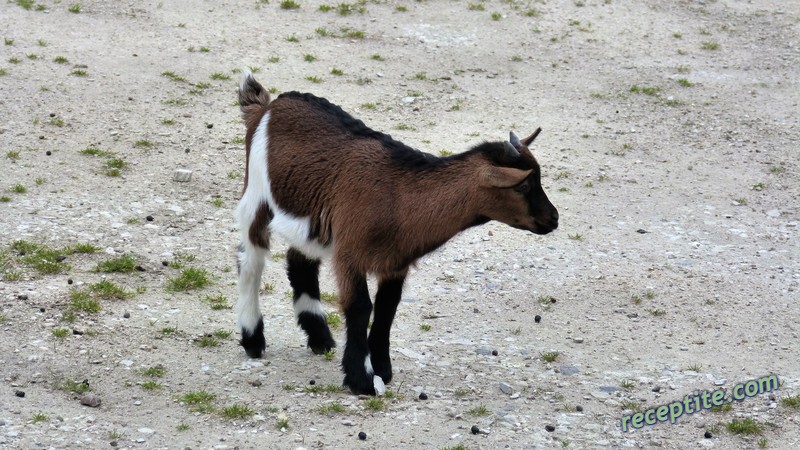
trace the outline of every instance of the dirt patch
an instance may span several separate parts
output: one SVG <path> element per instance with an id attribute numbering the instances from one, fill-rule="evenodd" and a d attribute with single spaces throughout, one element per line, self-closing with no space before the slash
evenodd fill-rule
<path id="1" fill-rule="evenodd" d="M 0 3 L 0 143 L 0 271 L 0 447 L 124 448 L 389 448 L 687 447 L 696 446 L 790 448 L 799 442 L 796 401 L 800 388 L 798 198 L 799 7 L 796 3 L 760 1 L 374 2 L 347 4 L 292 2 L 61 2 L 14 1 Z M 235 105 L 238 67 L 252 67 L 265 87 L 314 92 L 411 146 L 436 154 L 462 151 L 477 143 L 544 128 L 533 149 L 543 167 L 545 189 L 562 216 L 558 232 L 541 238 L 494 223 L 467 231 L 421 262 L 409 277 L 391 339 L 395 374 L 390 397 L 366 400 L 342 392 L 338 357 L 313 356 L 293 318 L 280 241 L 267 263 L 263 300 L 268 347 L 264 359 L 250 361 L 238 345 L 232 309 L 236 296 L 235 233 L 232 211 L 241 190 L 244 165 L 243 128 Z M 682 399 L 693 392 L 725 388 L 768 374 L 778 374 L 783 386 L 716 412 L 704 411 L 626 433 L 620 431 L 621 416 Z M 332 275 L 323 269 L 322 291 L 334 294 Z M 172 181 L 176 169 L 192 170 L 190 182 Z M 343 326 L 333 331 L 341 349 Z"/>

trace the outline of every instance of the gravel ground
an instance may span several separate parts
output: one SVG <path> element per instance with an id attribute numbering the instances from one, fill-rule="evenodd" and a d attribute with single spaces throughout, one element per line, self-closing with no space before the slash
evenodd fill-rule
<path id="1" fill-rule="evenodd" d="M 0 211 L 0 448 L 469 448 L 797 448 L 800 444 L 799 257 L 800 3 L 767 0 L 407 1 L 344 3 L 257 1 L 68 2 L 8 0 L 0 4 Z M 469 230 L 420 262 L 410 275 L 391 338 L 395 375 L 388 396 L 378 400 L 342 393 L 338 359 L 312 355 L 294 321 L 279 240 L 268 260 L 262 297 L 268 345 L 264 359 L 249 361 L 237 342 L 234 315 L 237 235 L 231 214 L 242 188 L 244 130 L 236 104 L 237 68 L 252 67 L 265 87 L 314 92 L 411 146 L 436 154 L 462 151 L 479 142 L 544 128 L 533 149 L 544 169 L 543 183 L 562 218 L 558 231 L 539 237 L 494 223 Z M 693 392 L 724 388 L 769 374 L 779 375 L 781 388 L 732 405 L 623 433 L 621 416 L 678 400 Z M 206 287 L 174 285 L 189 268 L 208 279 Z M 750 434 L 735 434 L 727 425 L 753 420 Z M 324 269 L 321 290 L 334 294 L 332 274 Z M 193 171 L 189 182 L 173 181 L 177 169 Z M 343 326 L 333 331 L 341 349 Z"/>

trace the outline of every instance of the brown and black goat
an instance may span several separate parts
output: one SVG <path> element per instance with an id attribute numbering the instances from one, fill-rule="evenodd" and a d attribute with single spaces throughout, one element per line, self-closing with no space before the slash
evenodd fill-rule
<path id="1" fill-rule="evenodd" d="M 345 385 L 355 394 L 374 394 L 374 374 L 388 384 L 392 377 L 388 338 L 409 266 L 465 229 L 494 220 L 538 234 L 547 234 L 558 227 L 558 213 L 541 186 L 539 165 L 528 148 L 541 129 L 521 141 L 512 131 L 510 141 L 483 143 L 463 153 L 441 158 L 415 150 L 370 128 L 325 99 L 290 91 L 271 101 L 268 92 L 248 73 L 240 85 L 239 101 L 245 120 L 247 157 L 244 193 L 236 211 L 240 231 L 238 323 L 242 334 L 240 343 L 250 357 L 260 357 L 265 348 L 262 317 L 259 306 L 259 284 L 272 233 L 277 234 L 288 243 L 287 268 L 298 324 L 306 332 L 310 349 L 318 355 L 335 347 L 321 303 L 318 278 L 320 259 L 331 259 L 338 284 L 340 304 L 346 319 L 346 343 L 342 363 Z M 368 274 L 377 276 L 373 324 L 368 336 L 368 325 L 373 308 L 367 285 Z"/>

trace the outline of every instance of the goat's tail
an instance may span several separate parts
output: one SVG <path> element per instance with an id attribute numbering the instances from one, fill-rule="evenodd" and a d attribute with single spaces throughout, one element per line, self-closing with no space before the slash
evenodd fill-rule
<path id="1" fill-rule="evenodd" d="M 246 121 L 250 115 L 259 111 L 263 112 L 270 102 L 270 96 L 268 91 L 259 83 L 255 79 L 253 75 L 250 71 L 244 71 L 241 80 L 238 95 L 240 108 Z"/>

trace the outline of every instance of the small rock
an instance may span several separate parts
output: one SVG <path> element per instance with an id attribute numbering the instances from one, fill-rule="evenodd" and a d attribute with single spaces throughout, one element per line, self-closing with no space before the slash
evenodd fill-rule
<path id="1" fill-rule="evenodd" d="M 712 433 L 710 431 L 706 430 L 704 434 L 704 436 L 707 440 L 708 439 L 712 438 Z"/>
<path id="2" fill-rule="evenodd" d="M 341 421 L 341 424 L 345 426 L 354 426 L 354 422 L 348 419 L 345 419 Z"/>
<path id="3" fill-rule="evenodd" d="M 52 152 L 48 150 L 47 152 L 46 150 L 46 155 L 49 156 L 53 153 Z"/>
<path id="4" fill-rule="evenodd" d="M 473 435 L 476 435 L 480 433 L 480 430 L 478 426 L 477 425 L 473 425 L 470 430 Z"/>
<path id="5" fill-rule="evenodd" d="M 554 432 L 555 430 L 555 426 L 549 424 L 545 426 L 545 430 L 549 432 Z"/>
<path id="6" fill-rule="evenodd" d="M 43 313 L 47 310 L 43 307 L 40 307 L 39 310 L 39 311 Z"/>
<path id="7" fill-rule="evenodd" d="M 213 124 L 211 123 L 207 124 L 206 126 L 208 129 L 212 129 L 213 128 Z"/>
<path id="8" fill-rule="evenodd" d="M 60 255 L 59 255 L 55 258 L 57 262 L 64 262 L 62 261 L 66 260 L 66 256 Z"/>
<path id="9" fill-rule="evenodd" d="M 147 271 L 146 270 L 146 269 L 140 265 L 136 265 L 138 266 L 135 266 L 135 270 L 141 272 Z"/>
<path id="10" fill-rule="evenodd" d="M 579 369 L 575 366 L 566 364 L 562 364 L 559 369 L 559 371 L 562 375 L 571 376 L 576 374 L 579 373 Z"/>
<path id="11" fill-rule="evenodd" d="M 84 335 L 85 333 L 85 331 L 81 329 L 75 328 L 72 330 L 72 334 L 75 335 Z"/>
<path id="12" fill-rule="evenodd" d="M 499 382 L 499 389 L 504 393 L 508 395 L 512 394 L 513 393 L 513 389 L 511 385 L 507 383 L 503 382 Z"/>
<path id="13" fill-rule="evenodd" d="M 636 232 L 640 234 L 645 234 L 649 232 L 643 229 L 637 229 Z"/>
<path id="14" fill-rule="evenodd" d="M 20 294 L 16 297 L 20 300 L 28 300 L 28 296 L 24 294 Z"/>
<path id="15" fill-rule="evenodd" d="M 109 444 L 113 447 L 117 447 L 118 444 L 117 441 L 111 441 Z"/>
<path id="16" fill-rule="evenodd" d="M 188 169 L 175 169 L 173 176 L 173 180 L 177 182 L 187 182 L 191 181 L 191 178 L 193 171 Z"/>
<path id="17" fill-rule="evenodd" d="M 358 438 L 361 440 L 366 440 L 367 438 L 367 436 L 365 432 L 362 431 L 358 433 Z"/>
<path id="18" fill-rule="evenodd" d="M 127 319 L 130 318 L 130 313 L 131 312 L 125 311 L 123 315 L 123 317 Z"/>
<path id="19" fill-rule="evenodd" d="M 426 400 L 428 399 L 428 395 L 424 392 L 421 392 L 419 395 L 419 400 Z"/>
<path id="20" fill-rule="evenodd" d="M 721 386 L 725 384 L 726 383 L 726 379 L 722 378 L 714 381 L 714 385 L 719 386 Z"/>
<path id="21" fill-rule="evenodd" d="M 262 384 L 261 380 L 256 379 L 251 381 L 250 384 L 255 387 L 260 387 Z"/>
<path id="22" fill-rule="evenodd" d="M 86 394 L 80 397 L 80 403 L 86 406 L 93 407 L 97 407 L 101 405 L 101 400 L 98 396 L 91 394 Z"/>
<path id="23" fill-rule="evenodd" d="M 584 338 L 580 337 L 575 337 L 577 338 L 573 338 L 573 342 L 578 343 L 582 343 L 584 342 Z"/>
<path id="24" fill-rule="evenodd" d="M 18 390 L 14 392 L 17 397 L 24 398 L 25 396 L 25 392 L 20 390 Z"/>
<path id="25" fill-rule="evenodd" d="M 316 383 L 314 379 L 311 379 L 309 382 L 310 385 L 315 385 Z"/>
<path id="26" fill-rule="evenodd" d="M 542 318 L 541 317 L 540 315 L 536 315 L 534 318 L 535 323 L 540 323 Z"/>
<path id="27" fill-rule="evenodd" d="M 67 280 L 67 283 L 70 285 L 72 285 L 74 282 L 71 278 Z"/>
<path id="28" fill-rule="evenodd" d="M 145 217 L 146 221 L 151 222 L 155 219 L 154 218 L 152 215 L 149 215 Z"/>
<path id="29" fill-rule="evenodd" d="M 143 427 L 144 428 L 140 428 L 137 430 L 139 433 L 146 434 L 152 434 L 156 432 L 154 430 L 149 428 Z"/>
<path id="30" fill-rule="evenodd" d="M 492 353 L 491 351 L 492 356 L 498 356 L 498 354 L 499 354 L 497 350 L 492 350 Z"/>
<path id="31" fill-rule="evenodd" d="M 480 355 L 489 355 L 493 352 L 491 350 L 483 348 L 479 348 L 475 350 L 476 353 Z"/>
<path id="32" fill-rule="evenodd" d="M 576 411 L 579 412 L 583 412 L 584 408 L 580 405 L 577 405 L 576 407 Z"/>

